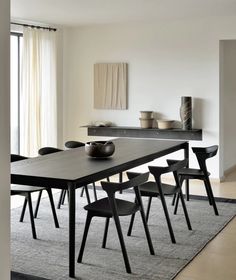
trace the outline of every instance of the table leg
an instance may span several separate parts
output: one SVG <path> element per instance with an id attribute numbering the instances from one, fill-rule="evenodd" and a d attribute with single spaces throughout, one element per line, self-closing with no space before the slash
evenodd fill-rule
<path id="1" fill-rule="evenodd" d="M 189 143 L 187 142 L 185 146 L 184 153 L 184 158 L 188 160 L 186 168 L 187 167 L 188 169 L 189 165 Z M 189 201 L 189 180 L 185 180 L 185 184 L 186 196 L 187 201 Z"/>
<path id="2" fill-rule="evenodd" d="M 73 183 L 68 183 L 69 199 L 69 277 L 75 278 L 75 208 L 76 200 L 75 193 L 76 185 Z"/>

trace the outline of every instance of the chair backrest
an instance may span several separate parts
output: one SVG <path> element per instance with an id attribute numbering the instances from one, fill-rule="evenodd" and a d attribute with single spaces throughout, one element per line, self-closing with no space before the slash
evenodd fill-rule
<path id="1" fill-rule="evenodd" d="M 110 182 L 102 181 L 101 183 L 103 190 L 105 190 L 107 193 L 109 197 L 110 194 L 114 194 L 115 192 L 131 188 L 136 188 L 140 185 L 144 183 L 148 180 L 149 172 L 147 172 L 145 173 L 139 174 L 133 178 L 128 181 L 120 183 Z"/>
<path id="2" fill-rule="evenodd" d="M 187 166 L 188 161 L 186 160 L 188 159 L 180 160 L 182 161 L 176 160 L 169 160 L 169 159 L 167 160 L 168 166 L 148 166 L 149 169 L 151 174 L 152 174 L 159 177 L 163 174 L 172 172 L 177 174 L 177 171 Z"/>
<path id="3" fill-rule="evenodd" d="M 77 141 L 68 141 L 65 143 L 65 147 L 69 149 L 77 148 L 80 147 L 85 146 L 85 143 Z"/>
<path id="4" fill-rule="evenodd" d="M 129 180 L 130 180 L 138 176 L 139 175 L 143 174 L 139 172 L 133 172 L 127 171 L 126 174 Z"/>
<path id="5" fill-rule="evenodd" d="M 20 160 L 29 159 L 27 157 L 20 155 L 15 154 L 11 154 L 11 162 L 20 161 Z"/>
<path id="6" fill-rule="evenodd" d="M 195 153 L 198 158 L 198 156 L 206 159 L 207 159 L 212 157 L 216 155 L 218 150 L 218 145 L 212 145 L 214 146 L 204 147 L 192 147 L 193 152 Z"/>
<path id="7" fill-rule="evenodd" d="M 167 162 L 169 166 L 165 167 L 159 166 L 148 166 L 149 169 L 151 174 L 153 175 L 157 184 L 161 185 L 161 175 L 164 174 L 169 173 L 173 173 L 175 181 L 176 188 L 181 188 L 178 176 L 178 170 L 185 168 L 187 165 L 188 161 L 189 160 L 185 159 L 180 161 L 176 160 L 167 160 Z"/>
<path id="8" fill-rule="evenodd" d="M 212 145 L 214 146 L 204 147 L 193 147 L 192 149 L 196 156 L 201 170 L 207 175 L 208 171 L 207 170 L 206 161 L 207 159 L 212 157 L 216 155 L 218 150 L 218 145 Z"/>
<path id="9" fill-rule="evenodd" d="M 181 161 L 177 160 L 171 160 L 169 159 L 167 160 L 168 166 L 163 167 L 161 166 L 150 166 L 148 167 L 151 173 L 154 175 L 154 172 L 156 176 L 160 177 L 162 174 L 172 172 L 175 178 L 177 175 L 177 171 L 187 166 L 187 159 Z M 131 172 L 127 172 L 127 177 L 130 179 L 134 178 L 142 173 Z"/>
<path id="10" fill-rule="evenodd" d="M 41 155 L 45 155 L 58 152 L 63 150 L 57 148 L 51 147 L 42 147 L 44 148 L 40 148 L 38 151 L 38 154 Z"/>

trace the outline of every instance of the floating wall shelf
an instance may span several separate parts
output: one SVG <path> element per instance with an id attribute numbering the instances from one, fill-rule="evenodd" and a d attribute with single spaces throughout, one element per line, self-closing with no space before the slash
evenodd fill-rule
<path id="1" fill-rule="evenodd" d="M 202 140 L 202 130 L 200 129 L 182 130 L 184 129 L 162 129 L 152 128 L 146 129 L 138 127 L 118 126 L 101 127 L 91 126 L 85 126 L 88 130 L 88 135 L 91 136 L 100 136 L 123 137 L 146 138 L 168 139 L 189 140 L 198 140 L 198 141 Z"/>

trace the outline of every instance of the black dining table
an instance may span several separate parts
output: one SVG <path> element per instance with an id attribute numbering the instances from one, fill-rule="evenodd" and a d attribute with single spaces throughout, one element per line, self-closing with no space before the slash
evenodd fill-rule
<path id="1" fill-rule="evenodd" d="M 88 184 L 141 165 L 180 150 L 184 150 L 184 158 L 188 158 L 188 153 L 189 147 L 188 142 L 184 141 L 157 140 L 141 139 L 117 138 L 112 140 L 115 145 L 115 152 L 111 157 L 105 158 L 92 158 L 86 155 L 84 147 L 80 147 L 75 149 L 63 151 L 39 157 L 32 158 L 16 162 L 11 163 L 11 183 L 35 186 L 42 186 L 51 188 L 64 189 L 69 190 L 69 276 L 75 278 L 75 234 L 76 198 L 75 193 L 76 189 Z"/>

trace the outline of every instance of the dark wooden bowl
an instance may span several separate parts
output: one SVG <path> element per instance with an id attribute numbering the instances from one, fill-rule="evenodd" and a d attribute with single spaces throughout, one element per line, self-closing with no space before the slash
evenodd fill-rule
<path id="1" fill-rule="evenodd" d="M 113 142 L 109 141 L 90 141 L 92 142 L 87 142 L 85 145 L 85 151 L 88 156 L 92 157 L 101 158 L 105 158 L 110 156 L 114 153 L 115 149 L 115 146 Z"/>

